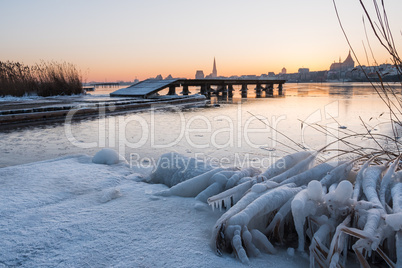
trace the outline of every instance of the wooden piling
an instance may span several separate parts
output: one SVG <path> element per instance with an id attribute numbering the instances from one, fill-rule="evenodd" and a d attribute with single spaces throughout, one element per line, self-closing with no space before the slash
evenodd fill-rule
<path id="1" fill-rule="evenodd" d="M 176 95 L 176 86 L 172 85 L 170 85 L 169 88 L 168 94 L 166 95 Z"/>
<path id="2" fill-rule="evenodd" d="M 183 89 L 182 94 L 185 95 L 189 95 L 191 93 L 188 88 L 188 85 L 183 85 Z"/>
<path id="3" fill-rule="evenodd" d="M 255 90 L 256 92 L 256 97 L 259 98 L 261 97 L 262 89 L 262 88 L 261 84 L 257 83 L 256 86 Z"/>
<path id="4" fill-rule="evenodd" d="M 233 93 L 234 89 L 233 90 L 233 85 L 228 85 L 228 97 L 231 98 L 233 97 Z"/>
<path id="5" fill-rule="evenodd" d="M 281 82 L 278 86 L 278 93 L 279 95 L 283 95 L 283 85 Z"/>
<path id="6" fill-rule="evenodd" d="M 241 90 L 241 94 L 242 98 L 247 98 L 247 92 L 248 90 L 247 85 L 248 84 L 244 83 L 243 82 Z"/>

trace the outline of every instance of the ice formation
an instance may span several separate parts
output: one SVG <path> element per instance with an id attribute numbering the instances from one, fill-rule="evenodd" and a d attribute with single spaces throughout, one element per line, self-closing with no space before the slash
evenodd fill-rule
<path id="1" fill-rule="evenodd" d="M 112 188 L 114 189 L 109 189 L 104 191 L 103 193 L 100 201 L 103 203 L 105 203 L 122 196 L 120 189 L 116 188 Z"/>
<path id="2" fill-rule="evenodd" d="M 121 161 L 123 162 L 127 162 L 124 157 L 118 154 L 115 150 L 108 148 L 103 148 L 93 156 L 92 161 L 93 163 L 100 164 L 112 165 L 117 164 Z"/>
<path id="3" fill-rule="evenodd" d="M 0 237 L 0 267 L 166 267 L 221 267 L 244 268 L 244 265 L 232 258 L 217 258 L 208 248 L 209 237 L 207 229 L 214 224 L 217 212 L 212 212 L 205 203 L 202 210 L 194 210 L 194 204 L 201 204 L 192 198 L 171 197 L 161 198 L 151 194 L 164 189 L 165 185 L 151 184 L 135 181 L 139 174 L 143 174 L 142 170 L 132 170 L 129 166 L 121 164 L 109 166 L 92 163 L 92 156 L 75 155 L 66 157 L 27 164 L 0 168 Z M 253 267 L 263 267 L 270 262 L 281 267 L 298 267 L 301 261 L 280 256 L 273 257 L 266 255 L 252 260 Z M 116 196 L 117 190 L 121 197 L 102 202 Z"/>
<path id="4" fill-rule="evenodd" d="M 151 175 L 149 183 L 159 183 L 167 185 L 169 188 L 179 183 L 202 174 L 212 169 L 212 167 L 206 163 L 193 158 L 186 157 L 177 153 L 171 152 L 172 153 L 167 153 L 160 156 L 157 162 L 157 165 Z"/>
<path id="5" fill-rule="evenodd" d="M 151 178 L 150 182 L 155 183 L 162 183 L 170 187 L 169 189 L 156 193 L 157 195 L 168 196 L 172 195 L 186 197 L 195 197 L 195 199 L 205 203 L 210 197 L 220 193 L 227 189 L 229 190 L 236 186 L 243 184 L 252 179 L 251 177 L 257 175 L 261 172 L 254 168 L 248 168 L 240 171 L 234 168 L 213 168 L 193 158 L 189 158 L 176 153 L 169 153 L 161 156 L 155 171 L 151 174 Z M 219 208 L 223 206 L 230 206 L 231 198 L 226 198 L 226 204 L 220 203 L 215 206 Z M 244 181 L 242 180 L 249 178 L 249 180 Z"/>
<path id="6" fill-rule="evenodd" d="M 369 257 L 375 250 L 390 267 L 396 267 L 401 265 L 400 257 L 401 253 L 402 190 L 400 175 L 396 172 L 399 162 L 398 157 L 386 172 L 387 166 L 372 164 L 374 157 L 366 161 L 357 173 L 351 171 L 357 160 L 345 162 L 314 164 L 317 153 L 311 152 L 304 152 L 286 156 L 260 175 L 258 171 L 250 169 L 237 171 L 233 169 L 208 169 L 160 193 L 162 195 L 192 196 L 201 201 L 206 201 L 214 208 L 227 210 L 217 221 L 213 229 L 211 245 L 218 256 L 231 251 L 242 263 L 249 263 L 249 257 L 258 256 L 263 252 L 272 254 L 276 253 L 275 243 L 285 244 L 296 233 L 298 237 L 298 251 L 303 253 L 307 249 L 310 254 L 310 263 L 312 267 L 344 267 L 347 262 L 347 249 L 352 247 L 361 265 L 367 266 Z M 177 176 L 177 170 L 172 175 Z M 352 235 L 355 239 L 348 239 Z"/>
<path id="7" fill-rule="evenodd" d="M 160 162 L 149 179 L 150 170 L 133 170 L 123 164 L 111 166 L 91 164 L 99 157 L 103 163 L 116 163 L 116 153 L 111 153 L 112 157 L 103 151 L 97 157 L 78 156 L 30 165 L 0 169 L 3 184 L 1 214 L 5 216 L 0 221 L 4 230 L 2 238 L 5 242 L 0 245 L 3 256 L 1 263 L 11 266 L 21 265 L 30 266 L 43 260 L 54 266 L 62 262 L 71 266 L 85 266 L 87 262 L 70 257 L 76 255 L 77 243 L 85 247 L 89 240 L 84 237 L 93 239 L 94 256 L 89 259 L 98 266 L 103 264 L 105 254 L 109 249 L 123 258 L 127 256 L 127 243 L 136 246 L 135 251 L 152 258 L 156 245 L 160 245 L 162 236 L 164 246 L 169 239 L 169 252 L 174 251 L 178 254 L 189 248 L 201 248 L 205 240 L 205 228 L 213 225 L 211 246 L 219 256 L 230 252 L 245 264 L 252 258 L 252 265 L 266 259 L 265 253 L 276 254 L 278 246 L 288 250 L 288 255 L 299 257 L 309 253 L 311 267 L 348 267 L 352 258 L 359 261 L 363 267 L 368 267 L 373 259 L 391 267 L 402 267 L 402 182 L 398 159 L 380 164 L 378 159 L 364 159 L 365 163 L 359 167 L 354 160 L 346 162 L 314 164 L 315 153 L 298 154 L 296 163 L 293 157 L 285 157 L 281 163 L 292 162 L 284 168 L 261 173 L 256 169 L 215 168 L 177 154 L 164 155 L 165 159 Z M 225 212 L 211 212 L 206 205 L 189 198 L 163 198 L 159 195 L 193 197 Z M 229 257 L 202 264 L 216 263 L 238 267 Z M 172 234 L 178 231 L 186 232 L 179 244 L 180 249 L 176 251 L 177 237 Z M 209 251 L 202 253 L 196 249 L 202 256 L 191 264 L 198 264 L 208 257 Z M 349 175 L 353 165 L 359 169 L 354 182 Z M 167 189 L 165 185 L 147 184 L 140 181 L 163 182 L 172 185 Z M 60 247 L 60 238 L 63 233 L 69 238 L 62 240 L 68 246 Z M 193 230 L 196 223 L 203 224 L 200 230 Z M 30 250 L 28 258 L 21 255 L 26 249 Z M 37 255 L 38 247 L 47 249 Z M 157 266 L 165 266 L 165 262 L 161 263 L 151 262 Z M 275 175 L 268 178 L 262 174 L 272 174 L 275 170 Z M 131 242 L 142 238 L 138 245 Z M 296 238 L 298 252 L 294 252 Z M 58 169 L 57 174 L 48 171 Z M 151 235 L 154 243 L 148 243 Z M 131 266 L 141 266 L 135 262 Z M 71 233 L 76 235 L 71 240 Z"/>

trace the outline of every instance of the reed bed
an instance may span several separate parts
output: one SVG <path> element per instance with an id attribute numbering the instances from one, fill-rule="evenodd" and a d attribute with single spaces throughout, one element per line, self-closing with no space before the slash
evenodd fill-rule
<path id="1" fill-rule="evenodd" d="M 73 64 L 64 62 L 60 63 L 52 61 L 48 62 L 42 61 L 41 63 L 31 66 L 25 65 L 19 62 L 5 61 L 0 61 L 0 96 L 4 97 L 8 95 L 19 97 L 26 95 L 51 96 L 60 95 L 70 95 L 83 93 L 83 89 L 81 81 L 81 76 L 79 72 Z"/>

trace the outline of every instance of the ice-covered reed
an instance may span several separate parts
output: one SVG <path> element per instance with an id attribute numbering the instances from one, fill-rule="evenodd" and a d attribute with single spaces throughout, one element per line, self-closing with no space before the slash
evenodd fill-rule
<path id="1" fill-rule="evenodd" d="M 269 183 L 278 179 L 272 178 L 256 184 L 232 207 L 222 215 L 213 228 L 212 247 L 220 256 L 225 252 L 233 252 L 238 259 L 245 263 L 249 263 L 249 257 L 260 251 L 268 252 L 266 245 L 273 245 L 277 243 L 283 243 L 287 246 L 291 246 L 294 242 L 292 238 L 294 233 L 298 236 L 298 250 L 302 252 L 309 250 L 311 267 L 343 267 L 348 260 L 352 259 L 347 249 L 352 248 L 359 262 L 366 267 L 374 255 L 381 258 L 391 267 L 396 267 L 401 265 L 400 247 L 402 247 L 400 236 L 402 215 L 400 211 L 402 183 L 395 172 L 399 164 L 398 156 L 391 165 L 370 165 L 372 159 L 362 166 L 362 172 L 358 174 L 352 182 L 347 180 L 353 161 L 349 161 L 332 168 L 328 174 L 319 173 L 315 176 L 310 172 L 313 168 L 291 177 L 293 183 L 277 184 Z M 303 173 L 310 174 L 309 180 L 304 179 Z M 358 189 L 352 187 L 356 181 Z M 303 180 L 303 184 L 298 183 L 299 178 Z M 346 239 L 350 235 L 355 239 Z M 252 236 L 257 233 L 257 237 Z"/>
<path id="2" fill-rule="evenodd" d="M 382 159 L 380 155 L 363 157 L 368 160 L 362 164 L 357 164 L 357 159 L 339 162 L 312 164 L 317 156 L 317 152 L 305 152 L 285 156 L 261 174 L 254 169 L 246 169 L 238 171 L 231 169 L 209 169 L 198 175 L 181 182 L 157 194 L 166 196 L 175 195 L 186 197 L 196 197 L 199 201 L 206 202 L 214 209 L 226 210 L 217 221 L 213 229 L 211 246 L 218 255 L 232 252 L 242 263 L 249 263 L 249 258 L 264 253 L 275 254 L 277 244 L 288 247 L 295 247 L 295 236 L 298 241 L 297 251 L 302 252 L 309 252 L 311 267 L 343 267 L 349 261 L 353 261 L 353 257 L 348 253 L 348 249 L 353 249 L 356 257 L 364 267 L 375 256 L 380 257 L 393 268 L 401 264 L 401 257 L 398 248 L 402 246 L 400 238 L 402 214 L 402 189 L 399 169 L 400 157 L 379 165 L 377 159 Z M 159 166 L 154 172 L 154 181 L 159 182 L 158 175 L 167 179 Z M 185 172 L 177 170 L 173 174 L 185 176 Z M 263 174 L 272 174 L 268 178 Z M 353 172 L 351 168 L 360 169 Z"/>

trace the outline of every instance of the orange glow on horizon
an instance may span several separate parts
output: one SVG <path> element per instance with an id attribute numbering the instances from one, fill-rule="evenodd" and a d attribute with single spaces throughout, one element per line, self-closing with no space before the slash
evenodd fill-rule
<path id="1" fill-rule="evenodd" d="M 176 66 L 168 64 L 151 66 L 143 66 L 143 68 L 139 68 L 133 64 L 126 63 L 118 64 L 99 64 L 93 67 L 89 67 L 82 69 L 77 64 L 77 68 L 81 70 L 84 82 L 97 81 L 107 82 L 124 81 L 134 81 L 134 79 L 144 80 L 148 78 L 153 78 L 160 74 L 165 78 L 169 75 L 175 78 L 186 78 L 190 79 L 194 78 L 197 70 L 203 70 L 204 75 L 209 75 L 212 71 L 213 56 L 208 64 L 201 66 L 191 62 L 188 66 L 178 65 Z M 216 60 L 217 64 L 218 76 L 223 76 L 228 77 L 232 76 L 268 74 L 268 72 L 280 73 L 284 66 L 288 73 L 297 73 L 299 68 L 309 68 L 310 72 L 321 71 L 328 71 L 332 62 L 338 62 L 340 57 L 342 62 L 346 58 L 348 51 L 345 51 L 342 55 L 338 56 L 334 59 L 327 59 L 315 61 L 311 60 L 302 64 L 296 62 L 292 62 L 293 59 L 289 59 L 282 64 L 278 63 L 272 64 L 259 62 L 255 63 L 234 64 L 233 62 L 222 62 L 217 56 Z M 380 59 L 378 56 L 377 60 L 378 64 L 391 63 L 384 52 L 384 56 Z M 374 65 L 374 60 L 368 64 L 365 57 L 358 56 L 362 65 Z M 112 68 L 109 66 L 121 66 L 117 68 Z M 355 66 L 359 65 L 355 59 Z"/>
<path id="2" fill-rule="evenodd" d="M 216 58 L 218 74 L 222 76 L 259 75 L 271 72 L 278 73 L 285 67 L 288 73 L 295 73 L 302 67 L 315 71 L 328 70 L 332 63 L 346 58 L 349 48 L 338 22 L 332 1 L 318 1 L 310 2 L 293 0 L 285 1 L 218 1 L 206 0 L 201 2 L 172 0 L 138 1 L 100 1 L 95 5 L 90 1 L 71 0 L 63 4 L 50 0 L 34 1 L 22 0 L 23 4 L 19 1 L 0 1 L 0 22 L 7 27 L 1 27 L 0 61 L 18 61 L 30 66 L 43 60 L 73 63 L 81 72 L 84 81 L 132 81 L 136 78 L 142 80 L 159 75 L 188 78 L 194 78 L 196 71 L 201 69 L 206 76 L 212 72 L 213 59 Z M 370 46 L 377 60 L 372 59 L 362 21 L 363 10 L 358 1 L 338 1 L 337 6 L 342 23 L 351 43 L 363 65 L 390 63 L 389 57 L 376 39 L 369 27 L 367 32 Z M 386 5 L 388 18 L 397 48 L 402 51 L 400 35 L 402 20 L 400 13 L 402 9 L 402 1 L 387 1 Z M 59 12 L 62 4 L 63 12 Z"/>

